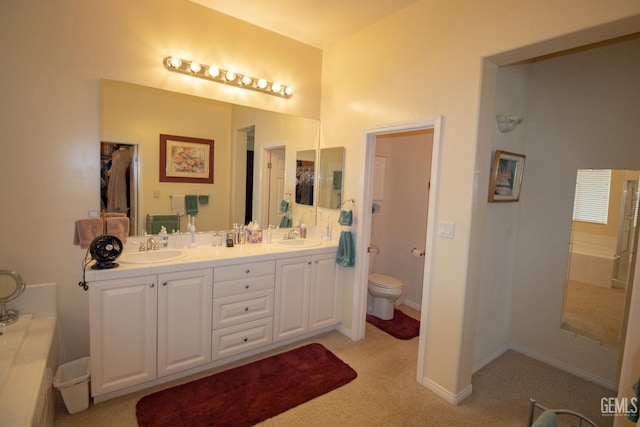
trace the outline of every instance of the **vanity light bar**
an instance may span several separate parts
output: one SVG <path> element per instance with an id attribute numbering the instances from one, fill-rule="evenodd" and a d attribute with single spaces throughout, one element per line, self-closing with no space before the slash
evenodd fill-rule
<path id="1" fill-rule="evenodd" d="M 227 70 L 186 60 L 176 57 L 169 56 L 164 58 L 163 64 L 169 71 L 176 72 L 216 82 L 235 86 L 285 98 L 290 98 L 294 92 L 290 86 L 283 85 L 277 82 L 272 82 L 262 78 L 256 78 L 246 75 L 237 73 L 231 70 Z"/>

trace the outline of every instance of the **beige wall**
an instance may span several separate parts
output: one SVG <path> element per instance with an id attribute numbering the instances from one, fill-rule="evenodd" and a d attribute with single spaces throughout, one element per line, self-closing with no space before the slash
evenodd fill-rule
<path id="1" fill-rule="evenodd" d="M 336 44 L 324 51 L 321 119 L 324 143 L 344 144 L 348 149 L 344 197 L 361 196 L 361 176 L 348 171 L 360 171 L 365 147 L 363 131 L 376 127 L 443 116 L 442 143 L 438 188 L 439 200 L 434 219 L 455 222 L 455 239 L 435 238 L 434 265 L 425 316 L 427 335 L 421 337 L 424 360 L 424 378 L 420 380 L 454 402 L 469 391 L 474 359 L 474 342 L 485 219 L 489 215 L 486 199 L 495 112 L 492 103 L 480 104 L 481 87 L 495 87 L 495 65 L 483 64 L 483 58 L 491 57 L 499 65 L 629 32 L 636 28 L 640 6 L 618 0 L 615 5 L 592 4 L 576 1 L 559 3 L 549 0 L 536 2 L 502 1 L 461 3 L 420 1 Z M 629 21 L 591 31 L 582 31 L 632 16 L 636 19 L 635 26 Z M 517 216 L 513 211 L 503 226 L 515 233 Z M 364 286 L 361 279 L 351 292 L 357 295 Z M 506 208 L 511 211 L 518 209 L 518 204 Z M 507 271 L 506 280 L 515 277 Z"/>
<path id="2" fill-rule="evenodd" d="M 88 297 L 76 284 L 81 279 L 80 262 L 85 252 L 72 245 L 73 222 L 99 206 L 98 177 L 99 106 L 98 83 L 100 79 L 119 80 L 307 117 L 322 119 L 322 147 L 346 146 L 344 197 L 358 200 L 362 193 L 363 131 L 371 127 L 443 116 L 438 205 L 434 219 L 455 222 L 455 239 L 435 238 L 434 263 L 428 307 L 424 307 L 427 334 L 421 337 L 425 384 L 454 400 L 469 388 L 473 363 L 485 219 L 493 214 L 486 204 L 489 160 L 493 142 L 492 95 L 480 99 L 481 88 L 495 88 L 496 66 L 638 30 L 639 4 L 626 0 L 613 0 L 608 2 L 499 0 L 480 2 L 440 2 L 422 0 L 322 52 L 205 9 L 185 0 L 38 1 L 3 2 L 0 17 L 0 46 L 6 66 L 2 68 L 3 96 L 0 106 L 0 133 L 5 155 L 0 157 L 2 195 L 6 203 L 0 223 L 2 267 L 18 270 L 29 283 L 56 281 L 59 287 L 61 362 L 88 354 Z M 227 65 L 292 84 L 295 96 L 288 101 L 167 73 L 160 61 L 169 53 Z M 504 227 L 518 233 L 518 243 L 536 236 L 537 227 L 524 228 L 514 219 L 515 209 L 537 212 L 524 200 L 507 208 Z M 354 269 L 343 269 L 346 325 L 352 327 L 349 317 L 354 294 L 367 284 L 354 282 Z M 506 267 L 506 280 L 533 276 L 540 270 L 525 256 Z M 518 337 L 541 315 L 524 311 Z M 514 299 L 525 301 L 530 283 L 515 282 Z M 531 346 L 548 342 L 546 323 L 542 325 Z M 544 169 L 535 167 L 536 151 L 528 154 L 527 171 Z M 549 241 L 532 249 L 548 250 Z M 525 182 L 533 182 L 532 174 L 526 173 Z M 361 233 L 356 218 L 354 233 Z M 531 142 L 543 135 L 532 134 Z"/>
<path id="3" fill-rule="evenodd" d="M 0 225 L 0 268 L 16 269 L 28 283 L 58 282 L 61 363 L 89 353 L 88 319 L 88 294 L 77 285 L 82 278 L 81 263 L 86 251 L 72 245 L 75 219 L 86 217 L 89 210 L 99 209 L 99 81 L 103 79 L 118 80 L 311 118 L 319 118 L 320 79 L 322 51 L 214 12 L 186 0 L 165 0 L 55 1 L 28 0 L 3 2 L 0 8 L 0 50 L 3 56 L 2 78 L 3 96 L 0 102 L 0 134 L 4 155 L 0 157 L 2 196 L 13 207 L 2 211 Z M 295 91 L 294 96 L 288 100 L 169 73 L 162 64 L 162 59 L 170 53 L 243 70 L 251 74 L 290 83 Z"/>

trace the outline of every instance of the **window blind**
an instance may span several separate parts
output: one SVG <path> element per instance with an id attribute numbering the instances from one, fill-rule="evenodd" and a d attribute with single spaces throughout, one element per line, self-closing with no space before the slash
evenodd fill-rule
<path id="1" fill-rule="evenodd" d="M 608 218 L 609 199 L 611 175 L 611 169 L 601 170 L 594 170 L 580 169 L 577 173 L 575 197 L 574 199 L 573 220 L 578 221 L 589 222 L 601 224 L 607 224 Z"/>

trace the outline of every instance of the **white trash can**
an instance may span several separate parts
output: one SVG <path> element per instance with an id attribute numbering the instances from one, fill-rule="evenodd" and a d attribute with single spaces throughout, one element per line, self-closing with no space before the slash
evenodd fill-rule
<path id="1" fill-rule="evenodd" d="M 86 410 L 89 405 L 89 389 L 90 367 L 90 357 L 85 357 L 74 361 L 60 365 L 57 369 L 53 380 L 53 384 L 61 393 L 66 407 L 69 413 L 72 414 Z"/>

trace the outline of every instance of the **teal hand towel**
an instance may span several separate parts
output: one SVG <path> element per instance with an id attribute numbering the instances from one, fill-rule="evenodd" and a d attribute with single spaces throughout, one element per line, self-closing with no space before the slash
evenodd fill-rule
<path id="1" fill-rule="evenodd" d="M 550 410 L 546 410 L 540 415 L 532 425 L 532 427 L 558 427 L 558 420 L 557 416 L 554 412 Z"/>
<path id="2" fill-rule="evenodd" d="M 198 202 L 199 204 L 204 206 L 209 204 L 209 195 L 199 195 L 198 198 Z"/>
<path id="3" fill-rule="evenodd" d="M 349 211 L 341 210 L 339 218 L 339 224 L 345 226 L 350 226 L 352 225 L 353 217 L 353 213 L 350 209 Z"/>
<path id="4" fill-rule="evenodd" d="M 353 267 L 355 264 L 355 251 L 353 239 L 351 231 L 342 231 L 340 235 L 337 254 L 336 263 L 345 267 Z"/>
<path id="5" fill-rule="evenodd" d="M 292 223 L 291 222 L 291 218 L 286 215 L 283 215 L 282 220 L 281 218 L 280 228 L 290 228 Z"/>
<path id="6" fill-rule="evenodd" d="M 280 204 L 280 212 L 282 212 L 283 213 L 288 211 L 289 209 L 289 202 L 285 200 L 282 200 Z"/>
<path id="7" fill-rule="evenodd" d="M 185 198 L 185 213 L 192 216 L 197 215 L 198 211 L 198 200 L 196 195 L 186 195 Z"/>

